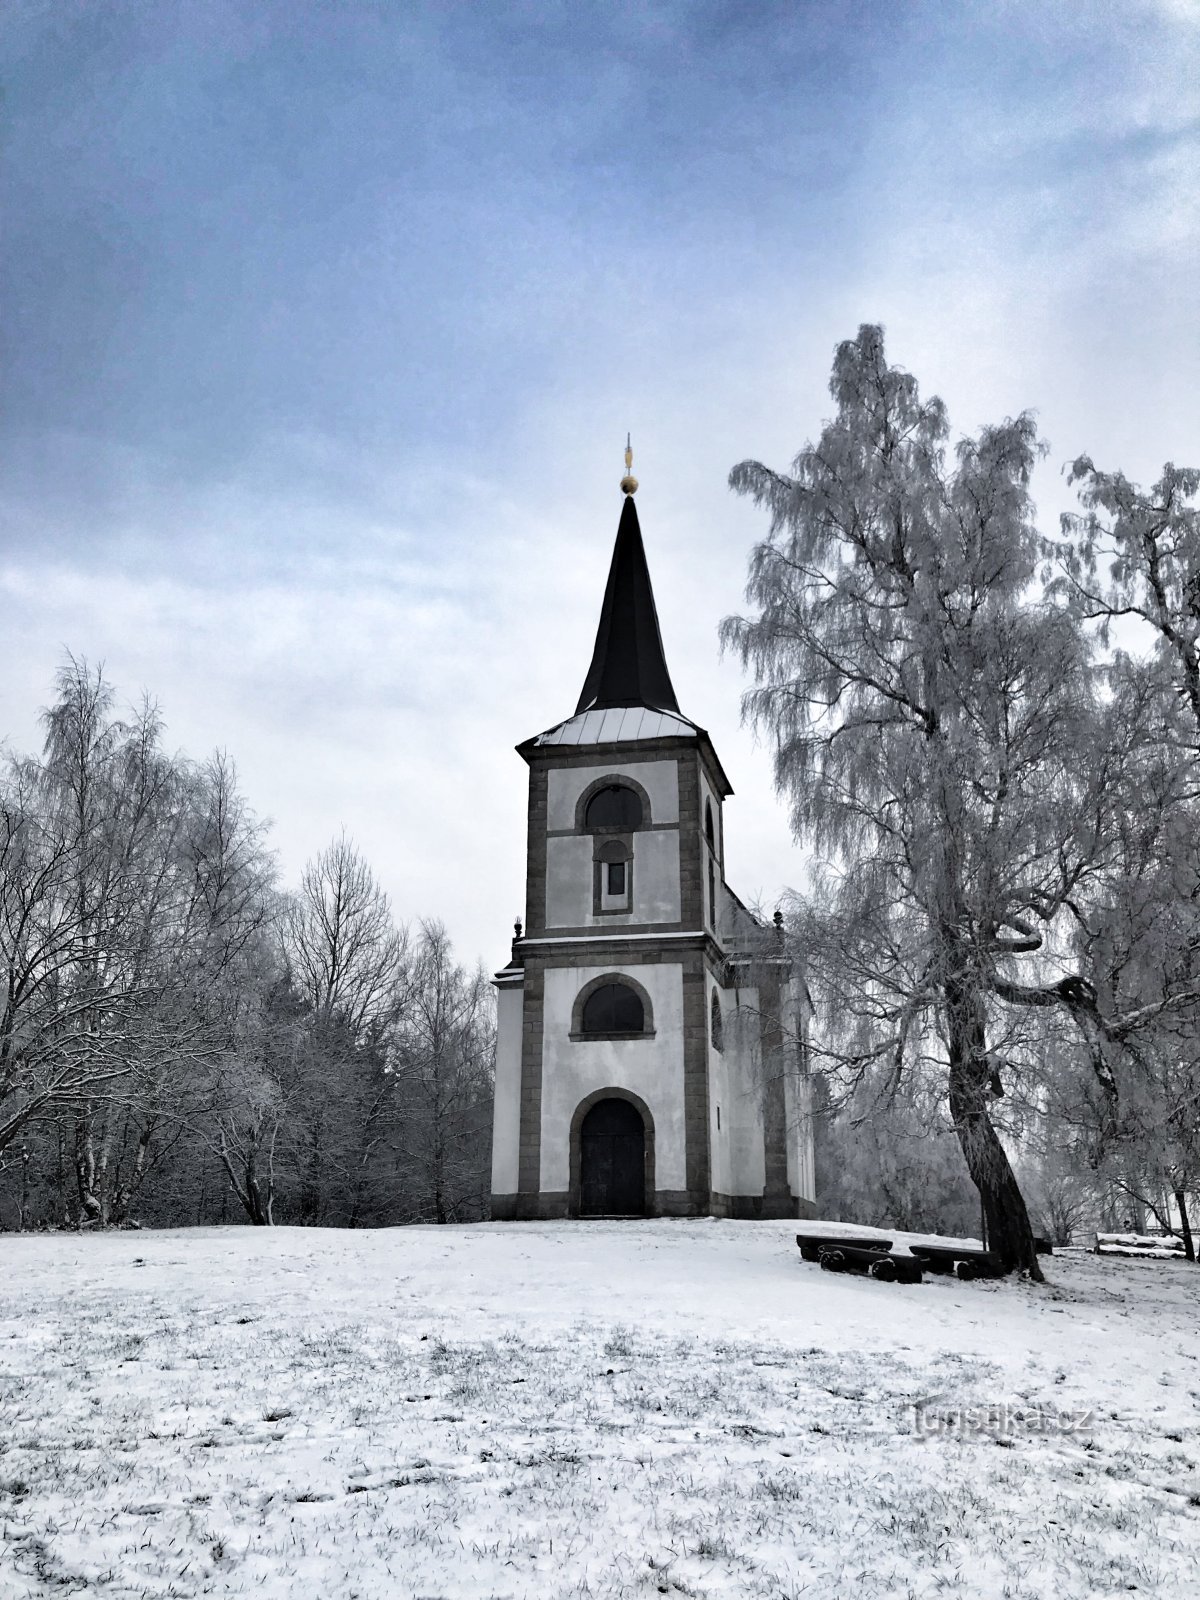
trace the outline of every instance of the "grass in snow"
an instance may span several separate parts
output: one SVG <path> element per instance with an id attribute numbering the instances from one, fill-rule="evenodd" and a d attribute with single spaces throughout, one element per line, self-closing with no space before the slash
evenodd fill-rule
<path id="1" fill-rule="evenodd" d="M 1018 1389 L 994 1360 L 941 1347 L 860 1350 L 787 1339 L 712 1337 L 587 1312 L 540 1330 L 527 1320 L 485 1336 L 470 1319 L 412 1293 L 401 1303 L 320 1301 L 307 1316 L 284 1315 L 261 1279 L 251 1305 L 230 1287 L 189 1299 L 169 1279 L 125 1270 L 143 1235 L 78 1293 L 27 1301 L 11 1285 L 0 1297 L 0 1594 L 122 1597 L 226 1595 L 358 1597 L 431 1596 L 933 1596 L 1091 1597 L 1134 1593 L 1183 1599 L 1200 1569 L 1200 1427 L 1195 1414 L 1152 1416 L 1098 1393 L 1089 1428 L 1072 1434 L 954 1430 L 926 1438 L 915 1425 L 914 1406 L 1057 1408 L 1067 1376 L 1039 1366 Z M 1017 1289 L 982 1287 L 976 1306 Z M 882 1318 L 895 1290 L 877 1285 Z M 839 1292 L 818 1273 L 812 1293 Z M 546 1299 L 563 1292 L 548 1271 Z"/>

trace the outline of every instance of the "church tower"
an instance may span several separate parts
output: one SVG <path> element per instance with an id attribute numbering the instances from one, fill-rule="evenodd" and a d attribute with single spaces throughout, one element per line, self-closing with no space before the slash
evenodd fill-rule
<path id="1" fill-rule="evenodd" d="M 681 713 L 668 671 L 636 508 L 628 449 L 623 505 L 591 662 L 574 716 L 516 747 L 529 767 L 526 919 L 514 940 L 510 964 L 497 975 L 498 1029 L 493 1145 L 492 1214 L 496 1219 L 613 1215 L 791 1216 L 813 1214 L 811 1111 L 804 1048 L 806 994 L 783 949 L 781 930 L 761 927 L 724 880 L 725 803 L 733 791 L 707 733 Z"/>

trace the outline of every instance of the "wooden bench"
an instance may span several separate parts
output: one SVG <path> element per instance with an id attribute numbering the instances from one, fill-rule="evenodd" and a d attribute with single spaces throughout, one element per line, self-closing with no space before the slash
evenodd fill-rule
<path id="1" fill-rule="evenodd" d="M 866 1235 L 843 1236 L 831 1235 L 816 1235 L 800 1233 L 795 1236 L 803 1259 L 812 1262 L 818 1262 L 821 1250 L 834 1249 L 864 1250 L 885 1253 L 892 1249 L 893 1241 L 889 1238 Z"/>
<path id="2" fill-rule="evenodd" d="M 860 1248 L 852 1245 L 840 1244 L 833 1248 L 825 1247 L 819 1253 L 819 1266 L 829 1272 L 852 1272 L 864 1274 L 882 1282 L 922 1283 L 923 1279 L 921 1264 L 911 1256 L 896 1255 L 873 1248 Z"/>
<path id="3" fill-rule="evenodd" d="M 1185 1248 L 1183 1239 L 1173 1235 L 1144 1235 L 1131 1233 L 1113 1234 L 1096 1233 L 1095 1254 L 1155 1260 L 1186 1260 Z"/>
<path id="4" fill-rule="evenodd" d="M 922 1279 L 920 1265 L 911 1256 L 890 1254 L 893 1241 L 887 1238 L 864 1235 L 845 1236 L 798 1234 L 796 1238 L 803 1260 L 817 1263 L 826 1271 L 865 1274 L 884 1282 L 920 1283 Z"/>
<path id="5" fill-rule="evenodd" d="M 999 1258 L 984 1249 L 967 1246 L 934 1246 L 913 1244 L 910 1248 L 913 1255 L 932 1272 L 955 1276 L 965 1281 L 980 1278 L 998 1278 L 1005 1275 L 1005 1270 Z"/>

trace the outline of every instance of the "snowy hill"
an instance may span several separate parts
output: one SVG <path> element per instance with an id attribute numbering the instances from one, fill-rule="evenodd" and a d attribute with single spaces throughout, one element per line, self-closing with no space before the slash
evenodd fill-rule
<path id="1" fill-rule="evenodd" d="M 690 1222 L 518 1224 L 353 1233 L 279 1229 L 0 1238 L 0 1595 L 347 1597 L 634 1596 L 1023 1596 L 1196 1595 L 1200 1561 L 1200 1273 L 1186 1266 L 1077 1256 L 1048 1259 L 1049 1286 L 933 1280 L 907 1287 L 827 1274 L 798 1259 L 794 1224 Z"/>

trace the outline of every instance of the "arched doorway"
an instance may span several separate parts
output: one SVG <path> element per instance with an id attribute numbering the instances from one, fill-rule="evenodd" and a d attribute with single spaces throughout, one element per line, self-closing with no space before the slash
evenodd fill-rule
<path id="1" fill-rule="evenodd" d="M 642 1116 L 636 1107 L 626 1099 L 604 1098 L 594 1104 L 585 1115 L 579 1129 L 580 1173 L 580 1214 L 584 1216 L 611 1215 L 645 1215 L 646 1134 Z"/>

